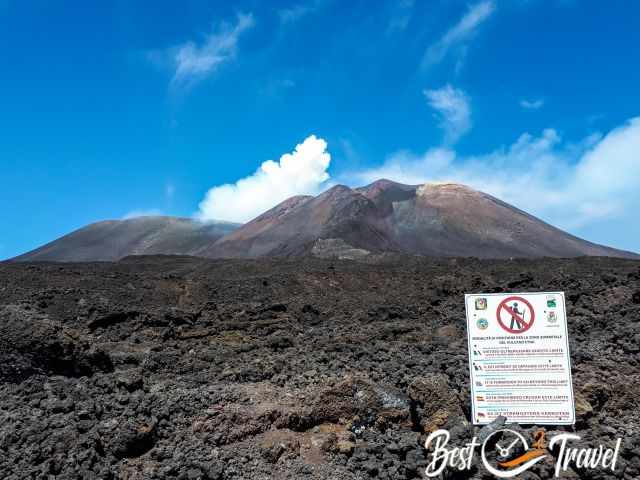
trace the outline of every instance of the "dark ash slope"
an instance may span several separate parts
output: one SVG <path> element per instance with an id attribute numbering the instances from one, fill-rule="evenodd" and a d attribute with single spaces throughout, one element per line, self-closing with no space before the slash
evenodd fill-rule
<path id="1" fill-rule="evenodd" d="M 294 197 L 239 228 L 202 251 L 204 256 L 224 258 L 254 258 L 268 256 L 286 257 L 318 252 L 318 240 L 338 239 L 343 248 L 355 248 L 377 253 L 390 251 L 429 256 L 473 256 L 483 258 L 604 256 L 640 258 L 635 254 L 595 244 L 573 236 L 489 195 L 458 184 L 428 184 L 417 186 L 404 185 L 381 179 L 366 187 L 354 189 L 339 185 L 315 197 Z"/>
<path id="2" fill-rule="evenodd" d="M 84 227 L 14 259 L 18 261 L 55 261 L 62 262 L 85 261 L 112 261 L 131 255 L 159 254 L 196 255 L 202 249 L 237 228 L 238 224 L 218 222 L 214 223 L 201 223 L 188 218 L 161 216 L 145 216 L 122 220 L 111 220 L 94 223 Z"/>
<path id="3" fill-rule="evenodd" d="M 309 254 L 321 257 L 354 257 L 387 252 L 439 257 L 512 258 L 601 256 L 640 258 L 637 254 L 595 244 L 573 236 L 489 195 L 459 184 L 429 184 L 414 186 L 380 180 L 365 187 L 353 189 L 339 184 L 317 196 L 298 196 L 290 198 L 245 224 L 213 223 L 204 224 L 185 218 L 163 217 L 142 217 L 129 220 L 100 222 L 90 225 L 15 259 L 19 261 L 93 261 L 116 260 L 128 255 L 161 254 L 192 255 L 213 258 L 301 257 Z"/>

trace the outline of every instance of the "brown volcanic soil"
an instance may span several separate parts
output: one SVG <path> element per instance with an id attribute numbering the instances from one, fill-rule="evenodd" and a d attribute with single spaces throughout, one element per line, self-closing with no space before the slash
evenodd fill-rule
<path id="1" fill-rule="evenodd" d="M 320 257 L 342 256 L 339 249 L 323 253 L 322 244 L 326 242 L 348 249 L 357 249 L 375 253 L 388 252 L 437 257 L 515 258 L 602 256 L 640 259 L 640 255 L 595 244 L 571 235 L 540 220 L 492 196 L 463 185 L 452 183 L 429 183 L 422 185 L 405 185 L 382 179 L 364 187 L 354 189 L 341 185 L 337 185 L 315 197 L 304 196 L 292 197 L 213 243 L 191 254 L 212 258 L 299 257 L 312 252 Z"/>
<path id="2" fill-rule="evenodd" d="M 624 438 L 616 476 L 603 471 L 573 471 L 574 477 L 640 479 L 640 261 L 605 258 L 503 261 L 385 257 L 375 264 L 306 259 L 297 261 L 218 261 L 181 257 L 138 257 L 115 263 L 73 264 L 0 264 L 0 469 L 3 478 L 41 478 L 318 479 L 419 479 L 425 466 L 424 433 L 442 426 L 452 431 L 452 442 L 461 446 L 475 434 L 468 422 L 469 396 L 463 293 L 482 292 L 560 290 L 567 293 L 575 392 L 578 400 L 578 420 L 575 429 L 583 438 L 581 445 L 611 444 L 618 437 Z M 551 463 L 536 466 L 526 479 L 552 478 Z M 446 478 L 490 478 L 478 470 L 449 473 Z"/>
<path id="3" fill-rule="evenodd" d="M 239 227 L 239 224 L 224 222 L 202 223 L 189 218 L 162 216 L 142 216 L 123 220 L 109 220 L 90 224 L 29 252 L 15 258 L 14 261 L 50 261 L 63 262 L 115 261 L 130 255 L 159 255 L 163 254 L 182 255 L 196 255 L 204 248 Z"/>

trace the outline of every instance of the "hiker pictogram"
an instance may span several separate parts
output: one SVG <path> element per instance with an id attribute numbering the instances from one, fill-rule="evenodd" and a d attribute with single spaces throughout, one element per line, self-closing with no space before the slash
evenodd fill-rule
<path id="1" fill-rule="evenodd" d="M 506 331 L 510 333 L 517 334 L 523 333 L 530 329 L 535 319 L 535 313 L 531 304 L 524 298 L 517 296 L 505 298 L 498 306 L 496 314 L 499 325 Z"/>

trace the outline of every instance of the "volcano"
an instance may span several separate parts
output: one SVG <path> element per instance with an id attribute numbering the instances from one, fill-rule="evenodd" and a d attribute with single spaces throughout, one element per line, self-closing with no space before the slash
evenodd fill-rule
<path id="1" fill-rule="evenodd" d="M 295 256 L 310 252 L 318 256 L 356 257 L 369 253 L 396 252 L 429 256 L 471 256 L 483 258 L 606 256 L 637 258 L 635 254 L 588 242 L 552 226 L 492 196 L 463 185 L 452 183 L 430 183 L 422 185 L 406 185 L 386 180 L 379 180 L 367 186 L 353 189 L 340 185 L 334 187 L 316 197 L 293 197 L 220 239 L 202 252 L 207 257 L 228 257 Z"/>
<path id="2" fill-rule="evenodd" d="M 38 260 L 63 261 L 115 260 L 130 255 L 155 254 L 175 254 L 222 258 L 298 257 L 308 255 L 321 257 L 356 258 L 389 252 L 438 257 L 513 258 L 603 256 L 630 258 L 640 258 L 637 254 L 600 245 L 578 238 L 490 195 L 457 183 L 429 183 L 421 185 L 406 185 L 382 179 L 359 189 L 338 185 L 316 196 L 296 196 L 288 199 L 243 225 L 219 222 L 202 223 L 186 218 L 160 217 L 144 217 L 128 220 L 101 222 L 90 225 L 17 258 L 21 261 Z"/>
<path id="3" fill-rule="evenodd" d="M 110 220 L 93 223 L 16 258 L 17 261 L 114 261 L 129 255 L 169 254 L 182 255 L 197 255 L 199 251 L 235 229 L 240 225 L 226 222 L 202 223 L 186 218 L 163 216 L 143 216 L 124 220 Z"/>

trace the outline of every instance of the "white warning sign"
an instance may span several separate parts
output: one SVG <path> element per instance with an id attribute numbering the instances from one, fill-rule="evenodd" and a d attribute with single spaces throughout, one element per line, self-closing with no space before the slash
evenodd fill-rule
<path id="1" fill-rule="evenodd" d="M 465 295 L 471 383 L 472 423 L 485 425 L 501 415 L 506 417 L 509 423 L 562 425 L 575 423 L 575 414 L 564 293 L 560 292 L 491 294 L 477 294 Z"/>

